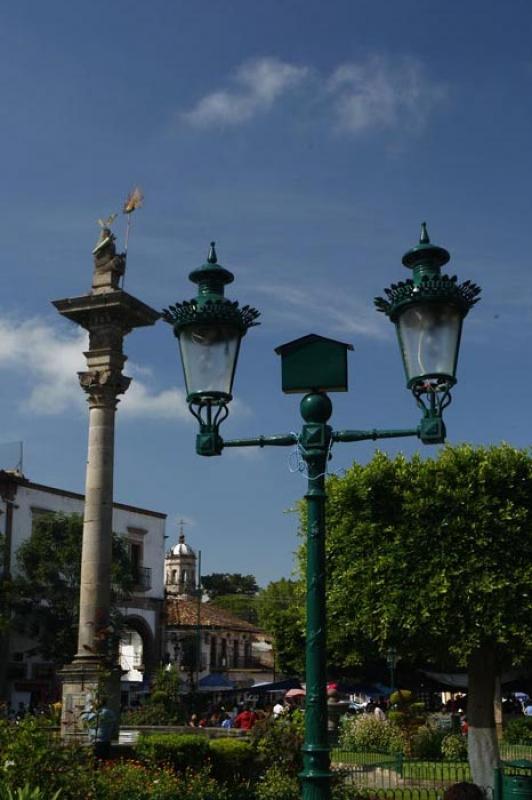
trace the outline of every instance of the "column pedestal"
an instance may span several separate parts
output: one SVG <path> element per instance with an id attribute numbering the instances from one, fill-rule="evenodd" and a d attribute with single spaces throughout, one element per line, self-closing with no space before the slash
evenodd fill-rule
<path id="1" fill-rule="evenodd" d="M 112 669 L 106 669 L 99 659 L 87 660 L 76 657 L 72 663 L 62 668 L 58 673 L 62 683 L 61 737 L 68 742 L 85 741 L 87 737 L 87 730 L 80 715 L 94 702 L 103 696 L 107 698 L 106 706 L 116 714 L 117 724 L 114 738 L 118 738 L 118 723 L 120 712 L 120 685 L 121 671 L 118 666 Z"/>

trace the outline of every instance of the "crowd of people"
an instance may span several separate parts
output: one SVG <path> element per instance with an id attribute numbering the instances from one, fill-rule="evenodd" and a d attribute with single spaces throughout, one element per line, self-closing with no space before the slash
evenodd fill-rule
<path id="1" fill-rule="evenodd" d="M 220 727 L 226 729 L 236 729 L 244 731 L 250 731 L 258 721 L 272 717 L 276 718 L 282 715 L 291 713 L 296 706 L 287 699 L 279 701 L 274 705 L 254 706 L 250 703 L 241 703 L 227 710 L 223 705 L 208 709 L 204 714 L 193 713 L 188 722 L 189 727 Z"/>

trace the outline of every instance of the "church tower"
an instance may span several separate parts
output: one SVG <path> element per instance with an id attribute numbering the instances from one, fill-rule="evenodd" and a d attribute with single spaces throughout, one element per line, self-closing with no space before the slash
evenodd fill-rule
<path id="1" fill-rule="evenodd" d="M 179 599 L 190 599 L 196 596 L 196 571 L 197 559 L 196 554 L 186 542 L 183 530 L 183 523 L 181 522 L 179 539 L 177 544 L 166 554 L 165 561 L 165 587 L 167 595 Z"/>

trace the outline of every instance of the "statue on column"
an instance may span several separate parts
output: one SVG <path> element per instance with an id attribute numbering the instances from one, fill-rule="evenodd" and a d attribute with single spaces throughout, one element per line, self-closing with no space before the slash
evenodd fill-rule
<path id="1" fill-rule="evenodd" d="M 125 254 L 117 254 L 115 244 L 116 238 L 112 231 L 111 226 L 117 215 L 113 214 L 107 218 L 98 220 L 101 230 L 99 239 L 93 251 L 94 261 L 94 267 L 92 285 L 92 293 L 100 293 L 119 289 L 119 282 L 125 272 L 126 260 Z"/>

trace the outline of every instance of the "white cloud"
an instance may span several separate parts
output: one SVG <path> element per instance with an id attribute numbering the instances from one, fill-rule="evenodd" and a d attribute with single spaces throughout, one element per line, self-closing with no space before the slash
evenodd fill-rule
<path id="1" fill-rule="evenodd" d="M 73 329 L 67 332 L 45 320 L 38 318 L 22 321 L 6 317 L 0 317 L 0 370 L 21 372 L 31 384 L 30 394 L 22 400 L 22 408 L 33 413 L 48 415 L 61 414 L 71 408 L 86 409 L 86 397 L 79 385 L 77 373 L 87 368 L 83 353 L 88 347 L 88 336 L 84 331 Z M 154 391 L 142 380 L 135 377 L 125 395 L 121 396 L 120 413 L 125 416 L 165 419 L 169 418 L 193 421 L 186 405 L 184 392 L 177 388 Z M 128 363 L 129 371 L 134 375 L 150 376 L 150 369 Z"/>
<path id="2" fill-rule="evenodd" d="M 199 127 L 209 127 L 215 125 L 237 125 L 250 119 L 256 115 L 268 111 L 281 96 L 301 83 L 309 74 L 309 68 L 286 63 L 274 58 L 263 58 L 241 64 L 232 81 L 237 85 L 234 90 L 223 89 L 203 97 L 194 108 L 182 114 L 182 118 L 192 125 Z"/>
<path id="3" fill-rule="evenodd" d="M 88 337 L 84 332 L 78 331 L 68 336 L 60 335 L 51 325 L 39 319 L 31 319 L 23 322 L 8 318 L 0 318 L 0 369 L 21 371 L 32 384 L 31 394 L 24 400 L 24 406 L 31 411 L 46 414 L 61 413 L 68 407 L 74 405 L 80 407 L 84 400 L 75 374 L 85 368 L 83 352 L 88 347 Z"/>
<path id="4" fill-rule="evenodd" d="M 340 129 L 352 133 L 360 133 L 372 129 L 400 128 L 412 131 L 423 127 L 431 110 L 445 95 L 444 87 L 430 81 L 421 62 L 411 58 L 404 58 L 393 61 L 378 57 L 372 57 L 367 62 L 347 63 L 339 66 L 328 81 L 328 90 L 333 100 L 337 122 Z"/>
<path id="5" fill-rule="evenodd" d="M 311 292 L 298 287 L 261 285 L 255 289 L 276 299 L 276 306 L 269 309 L 269 317 L 275 316 L 284 323 L 289 323 L 290 327 L 300 327 L 308 326 L 309 319 L 320 320 L 320 327 L 329 329 L 331 333 L 342 336 L 361 335 L 381 340 L 388 336 L 388 327 L 372 307 L 362 303 L 352 297 L 337 292 L 326 286 L 314 286 Z"/>
<path id="6" fill-rule="evenodd" d="M 317 100 L 322 113 L 316 116 L 323 120 L 330 120 L 337 129 L 349 134 L 359 134 L 378 129 L 414 132 L 421 129 L 426 123 L 431 109 L 445 97 L 446 87 L 431 80 L 421 62 L 413 57 L 388 58 L 373 56 L 365 60 L 340 64 L 328 77 L 307 66 L 290 64 L 271 57 L 246 62 L 239 67 L 232 80 L 233 86 L 229 88 L 224 87 L 204 97 L 190 110 L 181 114 L 181 118 L 195 127 L 237 126 L 269 110 L 282 95 L 312 79 L 313 91 L 302 96 L 302 103 L 312 103 L 315 112 Z"/>
<path id="7" fill-rule="evenodd" d="M 193 421 L 186 403 L 186 394 L 183 390 L 175 388 L 171 389 L 166 389 L 154 394 L 138 379 L 134 379 L 126 393 L 121 399 L 120 410 L 131 417 L 147 417 L 163 419 L 179 419 L 189 422 Z"/>

